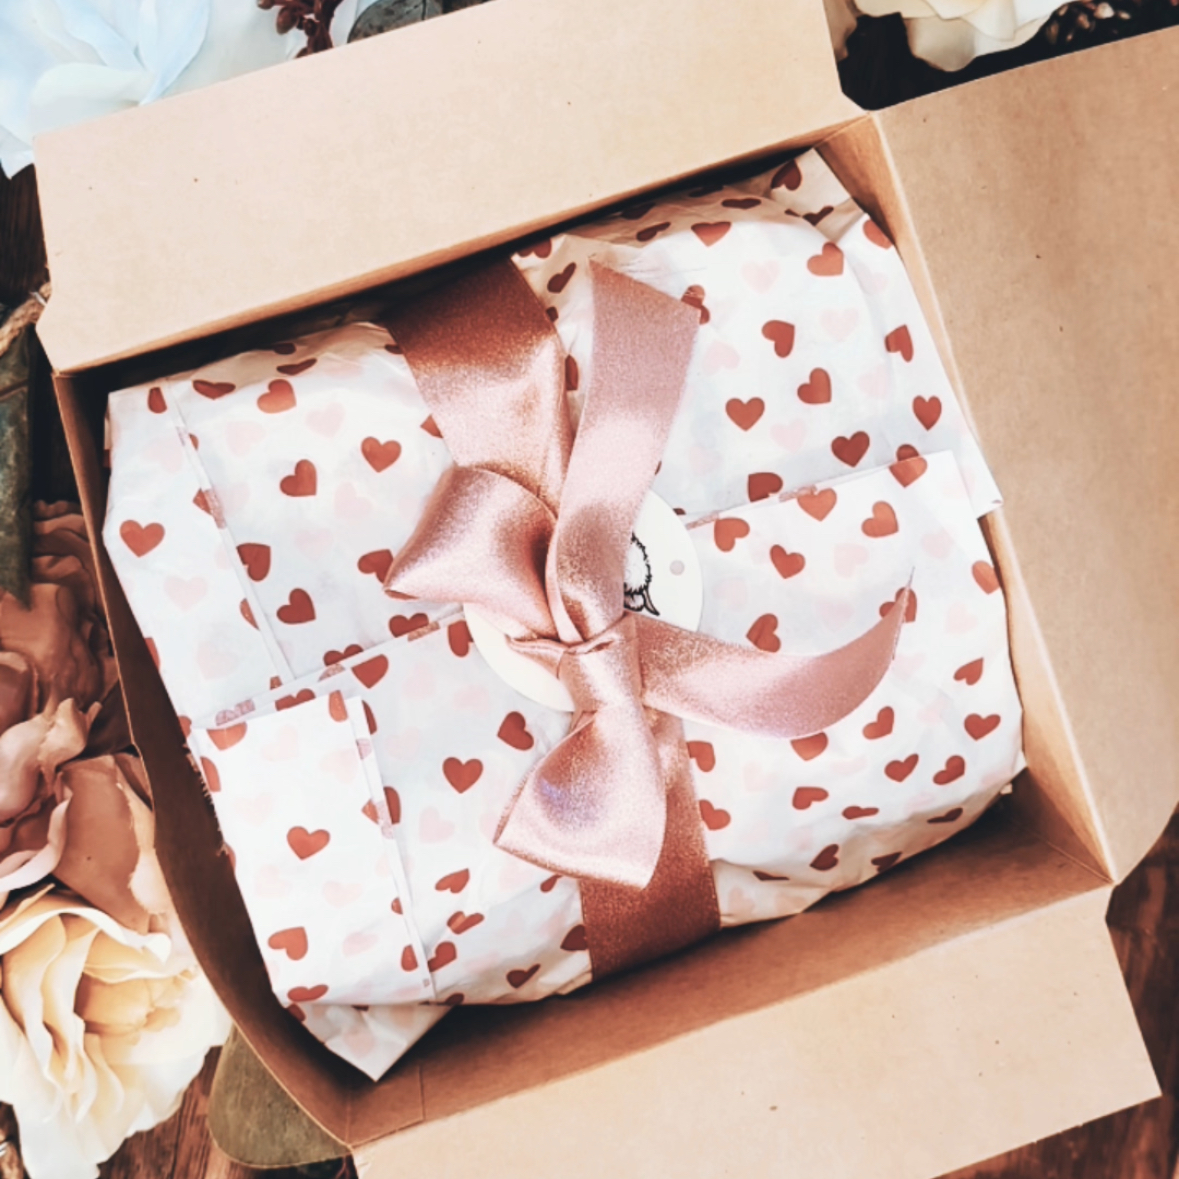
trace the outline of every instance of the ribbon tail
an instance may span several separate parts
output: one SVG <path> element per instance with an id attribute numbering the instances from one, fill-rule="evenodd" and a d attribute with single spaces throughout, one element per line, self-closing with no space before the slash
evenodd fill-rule
<path id="1" fill-rule="evenodd" d="M 667 818 L 667 800 L 663 768 L 665 758 L 642 707 L 620 703 L 583 716 L 571 732 L 530 771 L 502 819 L 494 841 L 501 849 L 555 873 L 641 889 L 649 884 L 662 852 Z"/>
<path id="2" fill-rule="evenodd" d="M 847 716 L 874 692 L 891 665 L 911 595 L 907 586 L 882 620 L 865 633 L 836 651 L 814 656 L 770 653 L 733 644 L 671 626 L 644 615 L 634 615 L 645 705 L 687 719 L 757 734 L 793 739 L 818 733 Z"/>

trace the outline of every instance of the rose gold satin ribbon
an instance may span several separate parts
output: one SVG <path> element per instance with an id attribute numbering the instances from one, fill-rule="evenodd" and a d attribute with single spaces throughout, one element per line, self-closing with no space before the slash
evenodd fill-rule
<path id="1" fill-rule="evenodd" d="M 458 464 L 441 479 L 415 532 L 392 566 L 385 587 L 397 596 L 473 603 L 501 624 L 517 648 L 548 667 L 566 686 L 577 708 L 568 735 L 529 772 L 501 821 L 495 842 L 518 857 L 581 880 L 646 889 L 665 851 L 669 793 L 689 782 L 680 716 L 788 739 L 814 734 L 848 714 L 873 691 L 889 666 L 903 620 L 905 599 L 869 632 L 840 650 L 817 656 L 774 654 L 728 644 L 623 610 L 623 570 L 633 521 L 656 470 L 677 407 L 694 343 L 697 319 L 693 310 L 645 285 L 594 264 L 592 274 L 594 309 L 591 381 L 574 444 L 566 413 L 559 342 L 543 310 L 513 265 L 504 261 L 417 300 L 388 323 Z"/>

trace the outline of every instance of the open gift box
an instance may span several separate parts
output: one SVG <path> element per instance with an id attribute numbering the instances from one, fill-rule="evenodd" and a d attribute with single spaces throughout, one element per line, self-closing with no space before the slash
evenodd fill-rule
<path id="1" fill-rule="evenodd" d="M 1103 920 L 1110 890 L 1145 854 L 1179 799 L 1172 698 L 1179 681 L 1178 565 L 1165 546 L 1179 510 L 1170 467 L 1179 410 L 1169 396 L 1179 344 L 1179 236 L 1169 213 L 1179 182 L 1178 34 L 1161 34 L 1005 75 L 868 116 L 841 96 L 821 7 L 806 0 L 747 0 L 721 19 L 706 0 L 499 0 L 488 5 L 40 139 L 37 165 L 55 294 L 42 324 L 92 537 L 101 537 L 105 505 L 100 423 L 108 393 L 305 326 L 330 301 L 362 295 L 712 168 L 769 161 L 814 144 L 844 184 L 898 244 L 946 363 L 1008 502 L 986 525 L 1008 602 L 1028 765 L 1009 800 L 948 845 L 791 920 L 730 932 L 671 959 L 539 1005 L 458 1010 L 375 1085 L 313 1041 L 274 1000 L 220 837 L 161 682 L 105 553 L 99 553 L 103 589 L 134 734 L 154 790 L 160 857 L 192 944 L 253 1054 L 318 1126 L 373 1174 L 420 1165 L 436 1176 L 554 1170 L 566 1175 L 756 1172 L 930 1177 L 1158 1094 Z M 229 1151 L 254 1164 L 294 1161 L 292 1149 L 222 1107 L 214 1120 Z M 224 1067 L 248 1069 L 252 1056 L 239 1044 Z"/>

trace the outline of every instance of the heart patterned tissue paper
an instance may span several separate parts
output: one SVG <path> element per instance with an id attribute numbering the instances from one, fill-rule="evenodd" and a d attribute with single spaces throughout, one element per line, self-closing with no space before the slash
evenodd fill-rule
<path id="1" fill-rule="evenodd" d="M 813 151 L 750 181 L 648 202 L 545 240 L 368 322 L 349 324 L 112 395 L 110 402 L 111 483 L 104 539 L 204 777 L 277 999 L 314 1035 L 369 1076 L 378 1077 L 451 1006 L 536 1000 L 680 947 L 723 926 L 792 915 L 940 842 L 976 819 L 1022 767 L 1020 706 L 1009 661 L 1004 597 L 978 522 L 1000 497 L 954 396 L 896 250 Z"/>

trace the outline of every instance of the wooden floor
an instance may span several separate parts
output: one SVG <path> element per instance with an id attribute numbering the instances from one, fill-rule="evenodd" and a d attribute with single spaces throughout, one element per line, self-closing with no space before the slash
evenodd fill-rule
<path id="1" fill-rule="evenodd" d="M 1173 1179 L 1179 1147 L 1179 1020 L 1174 1013 L 1179 984 L 1179 814 L 1148 857 L 1114 895 L 1108 920 L 1126 979 L 1165 1096 L 1160 1099 L 965 1170 L 945 1179 Z M 254 1173 L 230 1161 L 210 1142 L 205 1115 L 215 1061 L 212 1054 L 176 1116 L 152 1131 L 132 1137 L 102 1170 L 103 1179 L 246 1179 Z M 995 58 L 982 60 L 967 74 L 951 78 L 913 62 L 904 49 L 904 31 L 897 21 L 863 21 L 851 45 L 851 55 L 840 69 L 847 90 L 863 107 L 877 108 L 1007 64 Z M 27 169 L 14 183 L 0 178 L 0 303 L 15 304 L 44 279 L 44 254 L 33 174 Z M 1156 27 L 1179 19 L 1177 0 L 1135 0 Z M 312 1176 L 316 1179 L 335 1179 L 348 1174 L 347 1164 L 330 1163 L 300 1170 L 268 1172 L 277 1179 Z M 1035 45 L 1015 52 L 1014 65 L 1035 53 Z"/>

